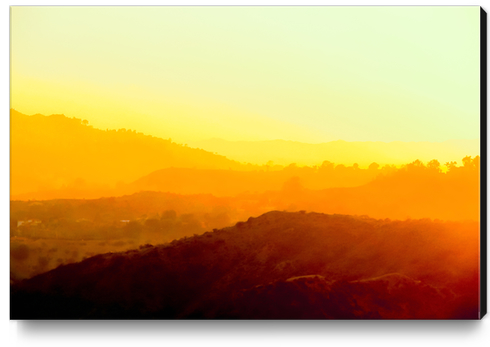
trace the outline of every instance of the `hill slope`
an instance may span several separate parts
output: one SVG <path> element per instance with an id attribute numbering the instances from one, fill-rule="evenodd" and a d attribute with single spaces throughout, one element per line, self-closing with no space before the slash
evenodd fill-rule
<path id="1" fill-rule="evenodd" d="M 399 222 L 347 216 L 312 213 L 269 212 L 257 218 L 252 218 L 235 226 L 159 246 L 149 246 L 128 252 L 97 255 L 78 263 L 66 265 L 24 281 L 12 288 L 11 303 L 11 319 L 52 318 L 339 318 L 478 318 L 478 223 L 433 222 L 426 220 Z"/>
<path id="2" fill-rule="evenodd" d="M 44 116 L 39 114 L 30 117 L 11 109 L 11 196 L 40 190 L 57 189 L 63 186 L 73 186 L 83 189 L 87 183 L 103 186 L 113 185 L 118 181 L 129 182 L 156 170 L 171 167 L 181 167 L 209 169 L 243 169 L 242 165 L 226 158 L 200 149 L 195 149 L 133 131 L 124 129 L 103 131 L 89 126 L 80 119 L 68 118 L 63 115 Z"/>

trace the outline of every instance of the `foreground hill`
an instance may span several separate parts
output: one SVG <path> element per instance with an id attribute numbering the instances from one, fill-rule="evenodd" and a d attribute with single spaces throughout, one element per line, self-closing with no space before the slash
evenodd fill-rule
<path id="1" fill-rule="evenodd" d="M 147 246 L 131 251 L 98 255 L 77 263 L 62 266 L 15 285 L 11 292 L 11 319 L 55 318 L 312 318 L 396 318 L 478 318 L 478 223 L 435 222 L 428 220 L 392 221 L 349 216 L 306 213 L 269 212 L 257 218 L 252 218 L 235 226 L 157 246 Z"/>
<path id="2" fill-rule="evenodd" d="M 43 116 L 39 114 L 30 117 L 11 109 L 11 195 L 15 195 L 43 190 L 58 189 L 62 187 L 73 187 L 84 189 L 86 184 L 95 185 L 106 189 L 118 182 L 130 182 L 153 171 L 164 168 L 175 167 L 226 169 L 244 169 L 242 165 L 226 158 L 200 149 L 195 149 L 166 140 L 123 129 L 106 131 L 94 128 L 80 119 L 66 117 L 62 115 Z"/>

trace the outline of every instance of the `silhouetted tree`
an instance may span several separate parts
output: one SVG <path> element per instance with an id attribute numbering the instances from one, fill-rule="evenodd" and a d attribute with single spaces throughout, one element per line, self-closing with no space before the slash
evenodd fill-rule
<path id="1" fill-rule="evenodd" d="M 427 164 L 427 168 L 431 170 L 436 170 L 434 171 L 440 172 L 441 170 L 440 168 L 440 164 L 438 160 L 434 159 Z"/>
<path id="2" fill-rule="evenodd" d="M 446 166 L 449 173 L 454 172 L 454 171 L 457 167 L 457 163 L 456 161 L 452 161 L 450 162 L 446 162 L 445 165 Z"/>
<path id="3" fill-rule="evenodd" d="M 334 168 L 334 163 L 333 163 L 329 161 L 324 161 L 321 166 L 320 169 L 323 170 L 333 170 Z"/>
<path id="4" fill-rule="evenodd" d="M 479 169 L 480 167 L 480 157 L 478 154 L 473 160 L 473 164 L 475 167 L 475 168 Z"/>
<path id="5" fill-rule="evenodd" d="M 368 168 L 370 169 L 368 170 L 376 170 L 378 169 L 380 165 L 374 162 L 370 164 Z"/>
<path id="6" fill-rule="evenodd" d="M 344 172 L 346 170 L 346 166 L 344 164 L 340 164 L 336 166 L 335 169 L 336 170 L 340 172 Z"/>
<path id="7" fill-rule="evenodd" d="M 472 165 L 472 160 L 471 156 L 467 156 L 462 159 L 463 165 L 466 168 L 470 168 L 474 165 Z"/>
<path id="8" fill-rule="evenodd" d="M 464 169 L 479 169 L 480 165 L 480 157 L 476 155 L 474 159 L 472 159 L 471 156 L 467 156 L 462 159 Z"/>

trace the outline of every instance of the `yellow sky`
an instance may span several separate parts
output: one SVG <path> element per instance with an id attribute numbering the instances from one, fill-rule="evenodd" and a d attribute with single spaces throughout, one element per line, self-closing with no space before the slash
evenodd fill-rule
<path id="1" fill-rule="evenodd" d="M 11 107 L 25 114 L 62 114 L 84 119 L 97 128 L 129 128 L 182 143 L 211 138 L 234 140 L 258 140 L 281 139 L 315 143 L 341 139 L 348 141 L 438 141 L 479 138 L 479 6 L 466 7 L 11 7 Z"/>

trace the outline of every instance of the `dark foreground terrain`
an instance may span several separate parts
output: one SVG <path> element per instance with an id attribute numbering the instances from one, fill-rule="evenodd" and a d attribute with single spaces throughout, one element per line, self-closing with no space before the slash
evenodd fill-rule
<path id="1" fill-rule="evenodd" d="M 349 216 L 299 212 L 293 213 L 274 211 L 227 228 L 157 246 L 146 245 L 132 251 L 97 255 L 80 262 L 61 266 L 53 270 L 14 284 L 11 288 L 11 319 L 317 319 L 478 319 L 478 244 L 479 227 L 477 222 L 446 222 L 426 220 L 391 221 Z"/>

